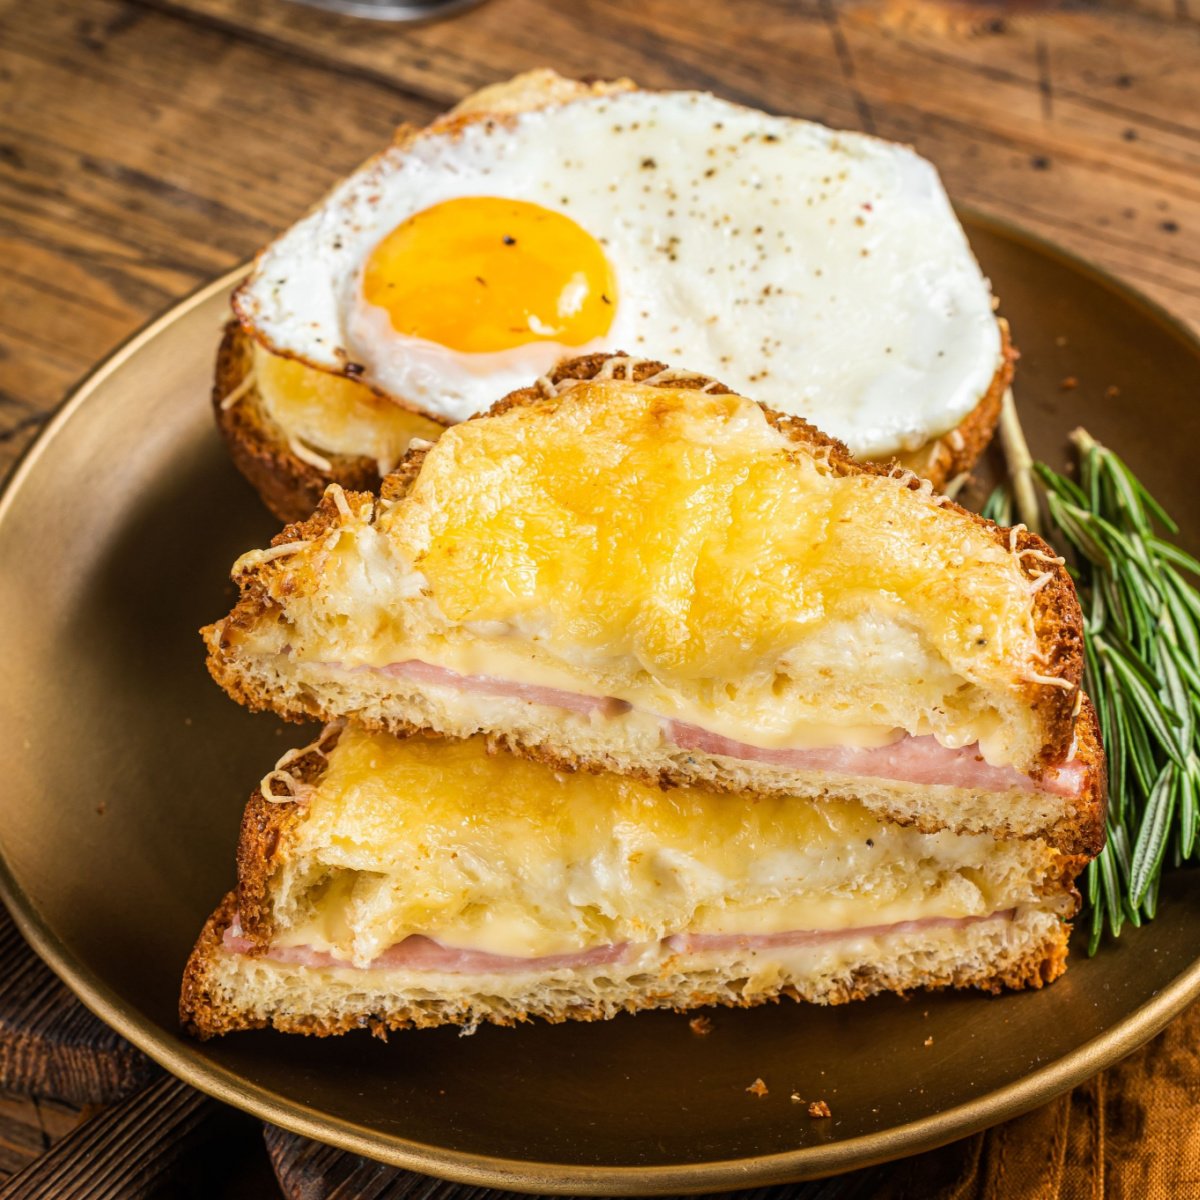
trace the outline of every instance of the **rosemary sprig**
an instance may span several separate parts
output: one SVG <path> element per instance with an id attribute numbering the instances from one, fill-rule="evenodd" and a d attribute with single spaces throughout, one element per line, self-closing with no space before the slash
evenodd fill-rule
<path id="1" fill-rule="evenodd" d="M 1178 527 L 1117 454 L 1080 429 L 1071 436 L 1079 458 L 1078 483 L 1039 462 L 1031 467 L 1041 485 L 1054 540 L 1071 551 L 1071 568 L 1085 616 L 1085 688 L 1097 708 L 1109 766 L 1108 842 L 1103 852 L 1086 870 L 1086 896 L 1091 912 L 1089 953 L 1095 953 L 1106 928 L 1118 937 L 1126 920 L 1135 926 L 1155 916 L 1162 867 L 1198 857 L 1200 842 L 1200 593 L 1187 577 L 1200 577 L 1200 562 L 1158 533 L 1178 534 Z M 1001 523 L 1011 523 L 1010 492 L 1000 487 L 983 510 Z M 1036 499 L 1013 490 L 1022 519 L 1039 515 Z M 1016 424 L 1014 411 L 1005 425 Z"/>

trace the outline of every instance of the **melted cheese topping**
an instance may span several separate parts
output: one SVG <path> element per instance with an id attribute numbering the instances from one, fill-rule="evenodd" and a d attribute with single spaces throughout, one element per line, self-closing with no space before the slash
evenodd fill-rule
<path id="1" fill-rule="evenodd" d="M 873 613 L 914 634 L 939 657 L 972 682 L 1013 674 L 1012 663 L 1029 661 L 1036 650 L 1029 587 L 1014 556 L 974 521 L 910 491 L 901 481 L 868 475 L 836 476 L 819 457 L 798 449 L 768 424 L 760 408 L 744 398 L 599 381 L 576 386 L 557 401 L 456 427 L 429 453 L 411 493 L 380 520 L 379 528 L 419 574 L 446 621 L 519 636 L 560 660 L 598 665 L 620 659 L 672 686 L 789 672 L 789 657 L 823 629 Z"/>
<path id="2" fill-rule="evenodd" d="M 932 917 L 982 916 L 1032 899 L 1056 855 L 1040 842 L 999 843 L 985 836 L 925 835 L 877 820 L 857 803 L 719 795 L 699 789 L 662 790 L 618 775 L 562 774 L 530 761 L 488 751 L 482 739 L 455 742 L 392 738 L 345 728 L 317 787 L 302 795 L 303 815 L 286 855 L 287 868 L 273 883 L 278 943 L 335 952 L 363 966 L 409 934 L 425 934 L 448 946 L 533 957 L 625 942 L 648 942 L 682 932 L 767 934 L 798 930 L 837 930 Z"/>
<path id="3" fill-rule="evenodd" d="M 237 633 L 245 652 L 287 658 L 297 670 L 382 668 L 414 661 L 456 672 L 625 702 L 637 710 L 620 721 L 675 719 L 744 743 L 767 748 L 885 744 L 903 732 L 958 747 L 979 743 L 987 762 L 1028 772 L 1043 743 L 1025 688 L 1040 661 L 1033 623 L 1034 590 L 1016 555 L 986 527 L 898 477 L 835 474 L 823 456 L 787 440 L 748 399 L 605 380 L 580 384 L 551 399 L 450 428 L 428 452 L 409 494 L 352 512 L 344 503 L 340 522 L 315 540 L 251 552 L 236 563 L 234 574 L 270 562 L 261 579 L 287 616 Z"/>
<path id="4" fill-rule="evenodd" d="M 263 408 L 288 436 L 318 454 L 361 456 L 375 459 L 381 475 L 389 472 L 402 457 L 413 437 L 435 440 L 444 427 L 379 396 L 362 383 L 313 368 L 300 361 L 276 355 L 255 343 L 253 363 L 255 382 Z"/>

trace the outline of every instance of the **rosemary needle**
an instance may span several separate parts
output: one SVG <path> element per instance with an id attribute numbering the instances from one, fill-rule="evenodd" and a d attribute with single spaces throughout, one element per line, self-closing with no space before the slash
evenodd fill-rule
<path id="1" fill-rule="evenodd" d="M 1200 562 L 1158 532 L 1176 535 L 1178 527 L 1118 455 L 1080 429 L 1071 436 L 1079 458 L 1078 483 L 1037 462 L 1031 468 L 1042 488 L 1052 539 L 1071 551 L 1072 568 L 1084 614 L 1085 688 L 1096 708 L 1108 757 L 1109 784 L 1108 843 L 1087 869 L 1085 894 L 1091 917 L 1089 953 L 1095 953 L 1106 928 L 1117 937 L 1126 921 L 1136 925 L 1155 917 L 1162 868 L 1198 857 L 1200 848 L 1200 595 L 1191 579 L 1200 578 Z M 1013 504 L 1004 486 L 990 496 L 983 515 L 1010 525 Z M 1036 516 L 1036 497 L 1017 495 L 1021 517 Z M 1007 424 L 1020 430 L 1013 411 Z"/>

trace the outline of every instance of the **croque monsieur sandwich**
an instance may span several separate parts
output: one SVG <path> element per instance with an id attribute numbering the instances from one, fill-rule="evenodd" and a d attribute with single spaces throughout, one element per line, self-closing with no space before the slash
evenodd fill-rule
<path id="1" fill-rule="evenodd" d="M 331 488 L 314 515 L 234 564 L 241 597 L 229 616 L 204 630 L 211 674 L 236 700 L 293 719 L 350 720 L 369 730 L 466 738 L 476 735 L 562 770 L 610 771 L 645 781 L 800 802 L 853 801 L 878 820 L 924 832 L 1040 840 L 1066 854 L 1094 854 L 1103 840 L 1104 765 L 1094 712 L 1082 694 L 1081 616 L 1071 580 L 1044 542 L 1020 528 L 1004 530 L 938 496 L 911 473 L 856 463 L 842 446 L 801 421 L 746 400 L 705 377 L 630 358 L 598 355 L 567 361 L 537 383 L 410 452 L 378 497 Z"/>
<path id="2" fill-rule="evenodd" d="M 373 491 L 416 436 L 427 440 L 568 357 L 600 351 L 656 352 L 726 380 L 778 410 L 805 417 L 867 459 L 900 461 L 938 486 L 973 464 L 991 436 L 1011 372 L 1006 330 L 933 166 L 905 146 L 741 107 L 702 93 L 651 91 L 624 81 L 583 84 L 539 70 L 478 92 L 425 129 L 408 128 L 264 251 L 234 299 L 235 315 L 219 353 L 214 394 L 217 422 L 236 463 L 280 518 L 307 517 L 330 482 Z"/>
<path id="3" fill-rule="evenodd" d="M 440 742 L 334 726 L 309 747 L 286 755 L 250 800 L 242 826 L 238 887 L 210 918 L 187 965 L 181 997 L 182 1022 L 201 1037 L 260 1026 L 318 1035 L 444 1024 L 513 1023 L 530 1017 L 596 1019 L 645 1008 L 756 1004 L 783 996 L 836 1004 L 883 991 L 938 987 L 1041 987 L 1064 970 L 1075 876 L 1086 861 L 1029 832 L 999 840 L 986 833 L 925 832 L 882 819 L 858 801 L 661 788 L 628 776 L 563 772 L 487 748 L 483 738 Z"/>

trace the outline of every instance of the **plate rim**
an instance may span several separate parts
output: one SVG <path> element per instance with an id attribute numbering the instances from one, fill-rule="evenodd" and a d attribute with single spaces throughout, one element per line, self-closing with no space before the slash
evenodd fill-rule
<path id="1" fill-rule="evenodd" d="M 170 1073 L 209 1096 L 290 1131 L 401 1168 L 474 1186 L 556 1194 L 617 1195 L 683 1194 L 756 1187 L 827 1176 L 928 1151 L 1031 1110 L 1118 1061 L 1161 1031 L 1200 991 L 1200 956 L 1157 994 L 1100 1035 L 1005 1086 L 923 1118 L 844 1140 L 757 1156 L 639 1167 L 537 1162 L 437 1147 L 380 1132 L 275 1093 L 201 1057 L 179 1034 L 172 1039 L 73 956 L 17 882 L 0 831 L 0 897 L 29 945 L 90 1011 Z M 89 397 L 163 330 L 241 280 L 253 264 L 247 262 L 202 285 L 133 332 L 73 386 L 7 474 L 0 492 L 0 525 L 51 441 Z M 1003 218 L 961 205 L 955 207 L 964 225 L 987 230 L 1065 264 L 1136 307 L 1189 346 L 1200 362 L 1200 334 L 1157 301 L 1079 254 Z"/>

